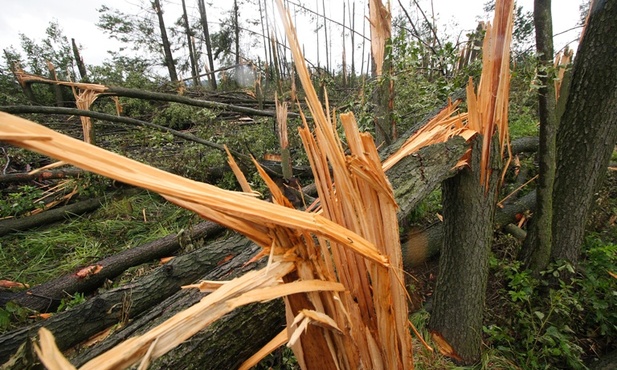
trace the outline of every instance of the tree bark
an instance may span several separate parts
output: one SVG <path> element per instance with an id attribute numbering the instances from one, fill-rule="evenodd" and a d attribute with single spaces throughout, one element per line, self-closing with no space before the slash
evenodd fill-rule
<path id="1" fill-rule="evenodd" d="M 63 220 L 69 218 L 73 215 L 78 215 L 89 212 L 100 207 L 103 198 L 95 198 L 68 205 L 63 207 L 42 212 L 35 215 L 22 218 L 13 218 L 0 221 L 0 237 L 16 231 L 24 231 L 34 227 L 40 226 Z"/>
<path id="2" fill-rule="evenodd" d="M 178 82 L 178 78 L 172 53 L 170 43 L 168 38 L 164 21 L 162 8 L 159 0 L 155 0 L 152 2 L 152 6 L 157 16 L 161 34 L 161 40 L 163 48 L 164 54 L 165 64 L 168 70 L 171 82 L 174 83 Z"/>
<path id="3" fill-rule="evenodd" d="M 239 8 L 237 4 L 237 0 L 234 0 L 234 6 L 233 10 L 234 18 L 234 23 L 235 45 L 235 63 L 237 67 L 236 66 L 237 69 L 240 64 L 240 45 L 239 47 L 240 42 L 239 38 L 240 34 L 239 19 L 238 21 L 239 15 Z"/>
<path id="4" fill-rule="evenodd" d="M 403 237 L 402 250 L 403 248 L 403 262 L 406 271 L 411 271 L 413 268 L 438 255 L 443 245 L 444 237 L 444 232 L 443 223 L 439 222 L 419 231 L 413 231 Z M 536 204 L 536 197 L 535 190 L 513 202 L 504 206 L 503 208 L 496 208 L 493 229 L 498 230 L 516 221 L 516 216 L 519 214 L 529 210 L 533 211 Z"/>
<path id="5" fill-rule="evenodd" d="M 35 335 L 39 327 L 44 326 L 54 334 L 58 346 L 61 350 L 65 350 L 118 323 L 124 323 L 158 304 L 180 290 L 181 286 L 192 283 L 200 277 L 246 251 L 252 243 L 247 239 L 238 236 L 216 242 L 190 253 L 175 258 L 167 264 L 160 267 L 138 281 L 126 285 L 100 294 L 69 310 L 55 315 L 46 321 L 0 335 L 0 363 L 6 362 L 9 358 L 27 338 Z"/>
<path id="6" fill-rule="evenodd" d="M 205 40 L 207 53 L 210 72 L 209 75 L 209 79 L 212 90 L 217 90 L 217 84 L 214 72 L 214 66 L 212 50 L 210 37 L 209 32 L 209 28 L 204 0 L 199 0 L 198 3 L 200 14 L 201 21 Z"/>
<path id="7" fill-rule="evenodd" d="M 90 293 L 101 286 L 106 280 L 115 278 L 128 268 L 161 258 L 170 256 L 182 247 L 192 241 L 211 237 L 223 231 L 223 227 L 212 222 L 202 222 L 191 229 L 177 234 L 172 234 L 165 237 L 106 258 L 90 265 L 94 268 L 92 273 L 81 276 L 77 273 L 83 272 L 84 266 L 71 273 L 13 295 L 7 298 L 25 308 L 40 312 L 47 312 L 55 310 L 60 302 L 68 294 L 79 293 Z"/>
<path id="8" fill-rule="evenodd" d="M 575 265 L 578 261 L 583 241 L 586 221 L 593 202 L 595 190 L 606 170 L 617 140 L 617 72 L 617 44 L 614 39 L 617 29 L 617 1 L 595 0 L 593 4 L 583 39 L 580 45 L 574 62 L 571 82 L 566 105 L 557 133 L 557 164 L 553 200 L 554 214 L 552 227 L 553 231 L 553 243 L 551 256 L 553 260 L 567 260 Z"/>
<path id="9" fill-rule="evenodd" d="M 88 82 L 87 71 L 87 70 L 84 63 L 74 38 L 71 39 L 72 44 L 72 48 L 76 64 L 77 64 L 78 70 L 80 74 L 80 81 L 83 82 Z"/>
<path id="10" fill-rule="evenodd" d="M 34 181 L 42 181 L 56 179 L 61 179 L 80 176 L 85 173 L 83 170 L 75 168 L 67 168 L 69 169 L 64 169 L 49 171 L 43 171 L 32 174 L 30 173 L 11 173 L 3 175 L 0 175 L 0 184 L 19 183 Z M 2 110 L 1 106 L 0 110 Z"/>
<path id="11" fill-rule="evenodd" d="M 187 44 L 189 51 L 189 57 L 191 68 L 191 73 L 193 81 L 194 86 L 200 86 L 199 77 L 198 78 L 199 72 L 196 54 L 193 47 L 192 36 L 188 19 L 186 8 L 185 0 L 182 0 L 183 17 L 186 36 L 187 36 Z"/>
<path id="12" fill-rule="evenodd" d="M 247 358 L 264 344 L 285 327 L 284 307 L 281 299 L 264 305 L 253 305 L 233 312 L 225 317 L 224 322 L 214 324 L 158 360 L 153 364 L 154 368 L 185 368 L 190 364 L 200 364 L 200 368 L 225 369 L 238 366 L 222 366 L 233 361 L 241 361 L 242 357 Z M 157 305 L 147 310 L 116 333 L 94 346 L 85 350 L 73 359 L 73 363 L 81 365 L 130 337 L 144 333 L 181 311 L 195 304 L 205 296 L 196 289 L 179 290 Z M 248 260 L 261 248 L 236 234 L 231 240 L 244 240 L 244 249 L 232 259 L 224 263 L 207 273 L 199 276 L 201 280 L 229 280 L 241 275 L 250 270 L 264 266 L 265 259 L 255 263 L 247 264 Z M 251 308 L 256 308 L 254 319 L 251 319 Z"/>
<path id="13" fill-rule="evenodd" d="M 556 136 L 557 128 L 556 109 L 555 74 L 553 66 L 553 39 L 551 5 L 551 0 L 534 0 L 534 22 L 536 34 L 536 47 L 538 55 L 538 77 L 541 83 L 541 87 L 538 91 L 540 127 L 539 154 L 539 173 L 536 210 L 531 220 L 521 254 L 523 260 L 537 277 L 548 265 L 551 257 L 552 239 L 553 202 L 552 195 L 555 178 L 556 156 Z"/>
<path id="14" fill-rule="evenodd" d="M 465 364 L 474 364 L 481 358 L 482 323 L 488 273 L 488 259 L 492 242 L 494 212 L 495 208 L 498 178 L 500 173 L 496 158 L 493 153 L 493 169 L 488 189 L 480 180 L 480 163 L 482 139 L 479 134 L 473 145 L 470 167 L 462 169 L 457 175 L 444 181 L 442 185 L 443 203 L 443 218 L 444 240 L 441 253 L 438 276 L 435 291 L 434 305 L 429 322 L 429 326 L 434 334 L 440 335 L 450 344 L 456 353 L 455 358 Z"/>

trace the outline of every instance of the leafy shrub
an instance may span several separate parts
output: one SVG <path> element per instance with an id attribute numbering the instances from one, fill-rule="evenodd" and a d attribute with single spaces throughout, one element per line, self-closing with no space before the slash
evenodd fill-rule
<path id="1" fill-rule="evenodd" d="M 505 284 L 500 293 L 504 302 L 505 315 L 502 311 L 496 322 L 488 324 L 484 329 L 491 345 L 498 351 L 506 355 L 514 362 L 526 369 L 557 368 L 584 369 L 584 347 L 605 348 L 609 348 L 617 335 L 617 314 L 614 308 L 617 304 L 617 280 L 608 273 L 614 271 L 617 261 L 617 245 L 607 245 L 596 239 L 591 239 L 587 243 L 578 273 L 570 278 L 575 272 L 573 266 L 567 263 L 552 264 L 542 273 L 540 278 L 533 277 L 529 270 L 525 270 L 519 261 L 508 262 L 491 259 L 491 267 L 497 270 L 496 275 L 504 280 Z"/>
<path id="2" fill-rule="evenodd" d="M 42 196 L 43 192 L 37 187 L 28 185 L 19 186 L 19 191 L 10 193 L 4 199 L 0 200 L 0 218 L 15 216 L 22 214 L 25 212 L 30 211 L 39 206 L 43 205 L 43 201 L 36 201 Z"/>
<path id="3" fill-rule="evenodd" d="M 207 123 L 211 121 L 215 118 L 215 114 L 208 109 L 195 107 L 173 102 L 157 114 L 153 120 L 153 123 L 163 126 L 176 129 L 181 128 L 185 128 L 196 123 Z"/>

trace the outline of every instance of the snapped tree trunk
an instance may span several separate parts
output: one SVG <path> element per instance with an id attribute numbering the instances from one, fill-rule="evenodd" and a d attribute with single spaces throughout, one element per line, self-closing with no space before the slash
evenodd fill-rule
<path id="1" fill-rule="evenodd" d="M 429 326 L 433 333 L 442 337 L 452 346 L 459 360 L 465 364 L 474 364 L 481 358 L 482 323 L 488 273 L 488 262 L 493 232 L 493 224 L 498 178 L 500 174 L 498 160 L 493 159 L 491 178 L 487 189 L 480 181 L 480 163 L 482 139 L 479 134 L 472 147 L 471 167 L 462 169 L 457 175 L 444 181 L 442 185 L 443 223 L 444 237 L 435 292 L 434 305 L 429 322 Z"/>
<path id="2" fill-rule="evenodd" d="M 552 238 L 553 201 L 552 196 L 555 176 L 556 156 L 556 134 L 557 130 L 556 107 L 556 95 L 554 81 L 555 72 L 553 66 L 553 38 L 551 8 L 551 0 L 534 0 L 534 22 L 536 34 L 536 45 L 538 56 L 538 77 L 541 83 L 541 87 L 538 91 L 540 127 L 539 164 L 539 175 L 537 193 L 537 205 L 521 253 L 526 265 L 538 276 L 549 264 L 551 255 Z"/>
<path id="3" fill-rule="evenodd" d="M 83 82 L 88 82 L 87 71 L 84 63 L 74 38 L 71 39 L 73 53 L 78 69 L 81 78 L 80 81 Z"/>
<path id="4" fill-rule="evenodd" d="M 553 260 L 567 260 L 576 265 L 583 240 L 586 221 L 593 202 L 595 190 L 606 170 L 617 140 L 617 44 L 614 39 L 617 32 L 617 1 L 595 0 L 591 9 L 588 24 L 573 65 L 572 78 L 565 108 L 557 133 L 557 164 L 553 198 L 553 242 L 551 256 Z"/>
<path id="5" fill-rule="evenodd" d="M 172 83 L 178 82 L 178 78 L 172 53 L 170 43 L 168 38 L 164 21 L 162 8 L 159 0 L 155 0 L 152 2 L 152 6 L 157 15 L 161 34 L 161 39 L 163 47 L 165 63 L 169 73 L 170 79 Z"/>

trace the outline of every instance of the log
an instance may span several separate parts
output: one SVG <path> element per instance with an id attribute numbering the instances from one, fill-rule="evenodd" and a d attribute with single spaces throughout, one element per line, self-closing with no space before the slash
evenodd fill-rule
<path id="1" fill-rule="evenodd" d="M 54 333 L 58 347 L 62 350 L 68 349 L 98 333 L 120 322 L 126 322 L 161 302 L 179 290 L 182 285 L 189 284 L 247 249 L 252 243 L 241 237 L 237 236 L 225 240 L 221 240 L 182 256 L 177 257 L 167 264 L 160 267 L 137 281 L 100 294 L 69 310 L 55 315 L 49 319 L 0 335 L 0 363 L 6 362 L 28 338 L 33 337 L 42 325 Z"/>
<path id="2" fill-rule="evenodd" d="M 151 369 L 188 368 L 195 367 L 198 363 L 200 369 L 232 369 L 237 367 L 285 327 L 285 313 L 283 301 L 279 299 L 262 304 L 255 304 L 240 308 L 227 315 L 153 363 Z M 180 311 L 189 307 L 198 302 L 205 295 L 194 288 L 178 292 L 144 314 L 113 335 L 72 359 L 72 363 L 81 367 L 84 363 L 132 336 L 144 333 Z M 230 261 L 202 277 L 203 280 L 227 280 L 239 276 L 252 269 L 261 267 L 266 263 L 263 258 L 258 264 L 245 264 L 260 248 L 254 244 L 250 244 L 245 251 Z"/>
<path id="3" fill-rule="evenodd" d="M 33 181 L 42 181 L 56 179 L 62 179 L 72 177 L 76 177 L 84 174 L 85 172 L 83 170 L 75 168 L 70 168 L 66 169 L 49 171 L 41 171 L 33 174 L 29 173 L 12 173 L 0 175 L 0 184 L 11 183 L 21 183 Z"/>
<path id="4" fill-rule="evenodd" d="M 13 218 L 0 221 L 0 237 L 12 232 L 19 231 L 24 231 L 39 226 L 48 224 L 70 218 L 71 216 L 83 214 L 95 210 L 100 206 L 104 199 L 102 198 L 94 198 L 65 206 L 60 208 L 48 210 L 35 215 L 21 218 Z"/>
<path id="5" fill-rule="evenodd" d="M 406 271 L 411 271 L 415 267 L 438 254 L 443 242 L 443 226 L 441 222 L 438 222 L 421 231 L 415 231 L 406 236 L 402 245 L 404 266 Z M 507 205 L 502 208 L 497 208 L 495 213 L 494 228 L 499 229 L 516 220 L 516 214 L 535 209 L 536 195 L 534 191 Z"/>
<path id="6" fill-rule="evenodd" d="M 12 301 L 23 307 L 40 312 L 50 312 L 57 308 L 62 298 L 77 292 L 84 293 L 90 293 L 97 289 L 108 279 L 113 279 L 129 268 L 164 257 L 170 256 L 179 250 L 181 246 L 189 243 L 194 240 L 200 240 L 214 235 L 225 230 L 222 226 L 209 221 L 201 223 L 186 231 L 182 231 L 122 252 L 104 259 L 85 267 L 80 267 L 73 272 L 21 292 L 16 293 L 3 299 Z M 91 268 L 91 273 L 83 273 Z"/>
<path id="7" fill-rule="evenodd" d="M 122 123 L 138 126 L 146 127 L 169 133 L 177 137 L 190 141 L 196 142 L 224 152 L 226 151 L 223 145 L 202 139 L 194 135 L 149 122 L 127 117 L 118 116 L 94 111 L 71 108 L 36 106 L 19 106 L 0 106 L 0 111 L 12 114 L 28 114 L 32 113 L 51 114 L 76 115 L 89 117 L 106 121 Z M 233 150 L 229 150 L 236 156 L 243 158 L 247 156 Z"/>

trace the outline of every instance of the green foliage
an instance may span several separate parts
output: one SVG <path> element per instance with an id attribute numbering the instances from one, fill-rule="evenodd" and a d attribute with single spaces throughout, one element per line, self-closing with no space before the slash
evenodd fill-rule
<path id="1" fill-rule="evenodd" d="M 0 219 L 3 218 L 19 215 L 32 210 L 38 207 L 42 207 L 44 204 L 42 200 L 38 199 L 42 197 L 43 193 L 39 188 L 29 185 L 23 185 L 18 188 L 18 191 L 7 193 L 9 194 L 3 196 L 0 200 Z"/>
<path id="2" fill-rule="evenodd" d="M 155 14 L 150 5 L 145 5 L 147 11 L 138 15 L 127 14 L 102 4 L 102 6 L 96 10 L 99 12 L 99 20 L 96 26 L 110 36 L 110 38 L 118 40 L 124 45 L 120 50 L 121 52 L 128 48 L 131 50 L 140 52 L 140 58 L 149 65 L 156 65 L 158 60 L 162 55 L 160 44 L 161 40 L 159 34 L 157 33 L 158 25 Z"/>
<path id="3" fill-rule="evenodd" d="M 184 129 L 197 123 L 202 124 L 209 124 L 216 116 L 213 112 L 208 109 L 190 106 L 178 103 L 172 102 L 165 108 L 157 113 L 153 120 L 153 123 L 163 126 L 178 129 Z"/>
<path id="4" fill-rule="evenodd" d="M 424 199 L 420 203 L 410 214 L 408 219 L 410 223 L 416 223 L 429 218 L 433 215 L 437 213 L 441 208 L 442 194 L 441 189 L 437 189 L 432 192 Z"/>
<path id="5" fill-rule="evenodd" d="M 115 52 L 111 54 L 111 59 L 104 61 L 101 65 L 95 66 L 89 66 L 89 73 L 92 80 L 105 85 L 148 90 L 157 90 L 160 85 L 164 82 L 164 79 L 153 72 L 153 67 L 151 62 L 141 56 L 139 57 L 128 57 L 120 55 L 120 53 Z"/>
<path id="6" fill-rule="evenodd" d="M 617 244 L 607 244 L 593 236 L 587 239 L 581 266 L 583 276 L 579 283 L 581 287 L 581 295 L 584 299 L 586 308 L 583 314 L 583 320 L 579 323 L 582 330 L 587 330 L 594 335 L 598 335 L 607 338 L 617 338 L 617 278 L 611 277 L 609 273 L 617 274 Z"/>
<path id="7" fill-rule="evenodd" d="M 19 66 L 29 73 L 45 76 L 49 76 L 48 62 L 53 65 L 56 78 L 67 80 L 69 76 L 75 76 L 74 62 L 71 44 L 60 26 L 56 21 L 51 21 L 45 32 L 46 36 L 43 40 L 37 41 L 20 32 L 20 47 L 26 55 L 23 55 L 12 47 L 4 49 L 4 66 L 0 67 L 0 91 L 0 102 L 4 101 L 8 104 L 24 103 L 26 99 L 21 92 L 12 97 L 10 93 L 15 93 L 20 90 L 13 78 L 11 67 L 15 65 Z M 54 105 L 55 99 L 51 86 L 36 84 L 31 87 L 38 104 Z M 69 89 L 62 89 L 63 100 L 72 100 L 72 95 Z"/>
<path id="8" fill-rule="evenodd" d="M 501 312 L 497 321 L 486 326 L 484 330 L 493 348 L 524 368 L 533 369 L 556 368 L 585 369 L 582 358 L 584 351 L 583 345 L 595 342 L 594 348 L 600 343 L 608 347 L 617 333 L 617 315 L 614 308 L 617 303 L 617 281 L 607 273 L 615 268 L 617 260 L 617 245 L 605 245 L 599 241 L 591 241 L 585 253 L 586 259 L 581 262 L 582 275 L 570 278 L 575 272 L 574 267 L 566 263 L 553 264 L 536 279 L 529 270 L 523 269 L 521 261 L 505 262 L 492 258 L 491 267 L 496 270 L 496 277 L 504 279 L 506 286 L 500 291 L 504 298 L 503 309 L 507 312 Z"/>
<path id="9" fill-rule="evenodd" d="M 276 350 L 272 353 L 264 358 L 261 362 L 254 367 L 255 370 L 293 370 L 300 369 L 300 366 L 299 366 L 291 348 L 285 347 L 280 348 Z"/>
<path id="10" fill-rule="evenodd" d="M 31 285 L 39 284 L 104 257 L 134 246 L 149 242 L 178 231 L 194 220 L 195 216 L 190 212 L 167 202 L 159 197 L 148 192 L 142 192 L 118 202 L 110 201 L 107 205 L 90 215 L 75 218 L 69 223 L 58 224 L 51 228 L 6 235 L 0 239 L 0 275 L 4 279 L 25 282 Z"/>
<path id="11" fill-rule="evenodd" d="M 30 310 L 26 309 L 11 301 L 8 301 L 4 307 L 0 307 L 0 334 L 13 328 L 14 325 L 18 323 L 22 323 L 26 322 L 31 312 Z"/>
<path id="12" fill-rule="evenodd" d="M 68 310 L 80 304 L 85 302 L 86 299 L 83 293 L 78 292 L 74 294 L 62 299 L 57 311 L 60 312 Z"/>

